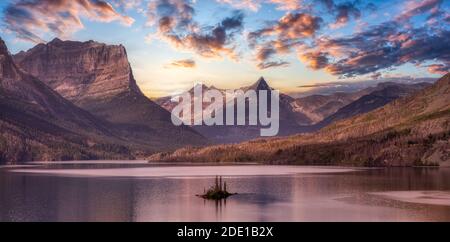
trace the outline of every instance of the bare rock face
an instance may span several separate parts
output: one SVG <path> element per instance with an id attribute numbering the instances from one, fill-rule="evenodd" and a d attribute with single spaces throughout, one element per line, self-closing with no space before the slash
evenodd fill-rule
<path id="1" fill-rule="evenodd" d="M 20 70 L 14 62 L 4 42 L 0 38 L 0 77 L 1 81 L 0 85 L 0 89 L 4 97 L 9 97 L 30 103 L 35 107 L 50 113 L 56 117 L 64 113 L 67 104 L 70 104 L 66 100 L 58 95 L 52 90 L 36 78 Z M 61 105 L 53 105 L 58 102 Z"/>
<path id="2" fill-rule="evenodd" d="M 46 45 L 42 44 L 38 45 L 27 52 L 21 52 L 14 57 L 19 66 L 31 74 L 44 81 L 53 89 L 69 100 L 76 102 L 83 102 L 87 100 L 95 100 L 113 97 L 118 94 L 128 91 L 140 92 L 133 77 L 131 68 L 128 62 L 126 50 L 123 46 L 110 46 L 92 41 L 81 43 L 82 42 L 63 41 L 56 39 Z"/>
<path id="3" fill-rule="evenodd" d="M 2 80 L 2 82 L 7 79 L 11 80 L 12 79 L 16 79 L 18 78 L 18 74 L 17 69 L 3 40 L 1 38 L 0 41 L 0 80 Z"/>
<path id="4" fill-rule="evenodd" d="M 130 158 L 130 153 L 127 148 L 126 143 L 116 138 L 117 134 L 111 128 L 108 123 L 99 119 L 65 99 L 56 92 L 35 77 L 19 69 L 14 62 L 4 42 L 0 38 L 0 163 L 13 163 L 36 160 L 57 160 Z"/>
<path id="5" fill-rule="evenodd" d="M 120 135 L 127 137 L 128 141 L 132 143 L 138 143 L 149 150 L 158 150 L 189 145 L 200 145 L 205 144 L 205 138 L 188 127 L 177 127 L 172 124 L 170 113 L 146 97 L 140 90 L 135 81 L 125 48 L 120 45 L 108 45 L 91 41 L 86 42 L 66 41 L 56 39 L 46 44 L 40 44 L 25 52 L 21 52 L 14 56 L 15 62 L 24 70 L 41 80 L 64 97 L 77 105 L 93 114 L 114 124 L 124 132 Z"/>

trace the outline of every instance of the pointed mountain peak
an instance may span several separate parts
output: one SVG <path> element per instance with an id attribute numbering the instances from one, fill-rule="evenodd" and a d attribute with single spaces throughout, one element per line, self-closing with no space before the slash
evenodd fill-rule
<path id="1" fill-rule="evenodd" d="M 436 82 L 436 86 L 446 86 L 450 85 L 450 73 L 448 73 L 442 77 Z"/>
<path id="2" fill-rule="evenodd" d="M 265 77 L 261 77 L 256 83 L 249 87 L 249 89 L 256 90 L 267 90 L 269 91 L 273 89 L 268 85 L 268 84 L 264 78 Z"/>
<path id="3" fill-rule="evenodd" d="M 260 77 L 256 83 L 256 84 L 261 85 L 267 85 L 267 83 L 264 77 Z"/>
<path id="4" fill-rule="evenodd" d="M 3 55 L 9 55 L 8 49 L 5 43 L 1 37 L 0 40 L 0 54 Z"/>
<path id="5" fill-rule="evenodd" d="M 18 70 L 14 63 L 13 59 L 12 58 L 4 41 L 0 38 L 0 78 L 8 78 L 15 79 L 18 75 Z"/>

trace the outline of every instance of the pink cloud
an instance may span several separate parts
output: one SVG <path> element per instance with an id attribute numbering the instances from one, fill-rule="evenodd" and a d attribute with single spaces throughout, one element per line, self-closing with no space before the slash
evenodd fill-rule
<path id="1" fill-rule="evenodd" d="M 79 30 L 84 28 L 81 18 L 85 18 L 92 21 L 107 22 L 118 21 L 124 25 L 129 26 L 135 21 L 132 18 L 119 14 L 108 2 L 100 0 L 60 0 L 56 1 L 52 0 L 18 0 L 6 7 L 4 19 L 7 29 L 16 33 L 18 38 L 36 43 L 45 42 L 41 36 L 46 33 L 51 33 L 60 37 L 66 37 Z"/>

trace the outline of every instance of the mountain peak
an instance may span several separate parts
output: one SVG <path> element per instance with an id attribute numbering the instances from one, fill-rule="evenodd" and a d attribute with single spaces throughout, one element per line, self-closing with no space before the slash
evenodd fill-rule
<path id="1" fill-rule="evenodd" d="M 57 37 L 55 38 L 51 41 L 49 43 L 53 44 L 58 43 L 64 42 L 62 40 Z"/>
<path id="2" fill-rule="evenodd" d="M 153 102 L 144 95 L 137 85 L 124 47 L 120 45 L 109 45 L 92 41 L 83 42 L 66 40 L 57 44 L 49 44 L 27 51 L 16 58 L 16 63 L 23 70 L 46 83 L 49 87 L 79 107 L 113 124 L 130 137 L 130 143 L 136 142 L 144 150 L 152 150 L 191 144 L 204 144 L 204 138 L 188 127 L 177 127 L 172 124 L 171 114 Z"/>
<path id="3" fill-rule="evenodd" d="M 249 87 L 249 89 L 258 91 L 261 90 L 265 90 L 269 91 L 273 89 L 268 85 L 268 84 L 264 78 L 265 77 L 260 77 L 256 83 Z"/>
<path id="4" fill-rule="evenodd" d="M 99 48 L 116 49 L 120 51 L 125 53 L 125 48 L 121 45 L 108 45 L 104 43 L 100 43 L 92 40 L 86 41 L 84 41 L 62 40 L 58 38 L 55 38 L 45 44 L 41 43 L 31 49 L 36 49 L 40 50 L 49 48 L 49 47 L 61 49 L 64 51 L 81 51 L 85 50 L 86 51 L 91 50 L 95 48 Z"/>
<path id="5" fill-rule="evenodd" d="M 8 51 L 8 49 L 5 43 L 1 37 L 0 40 L 0 53 L 1 55 L 5 55 L 9 54 Z"/>
<path id="6" fill-rule="evenodd" d="M 260 77 L 257 82 L 257 83 L 264 84 L 264 83 L 267 84 L 267 83 L 264 77 Z"/>
<path id="7" fill-rule="evenodd" d="M 117 45 L 108 45 L 91 41 L 83 42 L 67 40 L 63 41 L 58 38 L 56 38 L 45 45 L 39 45 L 31 49 L 26 52 L 15 55 L 15 63 L 23 69 L 44 82 L 64 97 L 72 101 L 101 98 L 107 99 L 120 93 L 134 92 L 140 95 L 140 91 L 133 76 L 125 48 Z"/>
<path id="8" fill-rule="evenodd" d="M 445 75 L 437 81 L 437 84 L 440 85 L 449 85 L 450 83 L 450 73 L 448 73 Z"/>
<path id="9" fill-rule="evenodd" d="M 4 41 L 0 38 L 0 78 L 11 78 L 13 79 L 17 77 L 17 69 L 14 63 L 6 45 Z"/>

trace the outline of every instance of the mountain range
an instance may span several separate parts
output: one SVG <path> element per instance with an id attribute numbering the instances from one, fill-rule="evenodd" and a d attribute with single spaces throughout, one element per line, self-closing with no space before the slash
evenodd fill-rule
<path id="1" fill-rule="evenodd" d="M 317 131 L 334 122 L 369 112 L 385 105 L 399 98 L 410 95 L 431 85 L 430 83 L 405 84 L 399 83 L 389 82 L 387 83 L 380 83 L 375 86 L 351 93 L 335 93 L 331 95 L 314 95 L 295 99 L 283 93 L 280 94 L 280 129 L 279 136 L 287 136 L 295 134 L 312 132 Z M 237 143 L 254 139 L 260 138 L 260 132 L 261 126 L 239 125 L 225 126 L 193 126 L 199 133 L 218 144 Z M 239 88 L 243 91 L 253 90 L 257 91 L 264 90 L 270 93 L 273 89 L 262 76 L 257 82 L 250 86 Z M 170 97 L 163 97 L 154 101 L 170 112 L 176 107 L 176 103 L 172 102 Z M 224 94 L 225 90 L 203 85 L 203 91 L 214 90 L 218 91 Z M 192 110 L 192 118 L 201 116 L 208 106 L 204 104 L 202 111 L 196 113 Z M 186 92 L 191 96 L 194 96 L 194 88 Z M 248 121 L 248 107 L 247 105 L 246 118 Z"/>
<path id="2" fill-rule="evenodd" d="M 349 104 L 339 109 L 333 114 L 326 116 L 323 120 L 316 124 L 315 123 L 316 130 L 323 128 L 335 122 L 349 118 L 372 111 L 376 109 L 384 106 L 400 98 L 406 97 L 411 95 L 430 86 L 430 83 L 407 84 L 395 83 L 381 83 L 375 87 L 366 89 L 354 94 L 346 94 L 349 96 L 357 96 L 365 92 L 367 93 Z"/>
<path id="3" fill-rule="evenodd" d="M 399 98 L 384 106 L 367 113 L 333 123 L 320 131 L 309 134 L 298 135 L 285 138 L 261 139 L 234 145 L 220 145 L 203 148 L 184 148 L 174 152 L 158 154 L 148 158 L 153 161 L 165 161 L 228 162 L 263 162 L 273 164 L 330 165 L 375 166 L 410 166 L 417 165 L 421 166 L 450 165 L 450 74 L 447 74 L 432 86 L 408 96 Z"/>
<path id="4" fill-rule="evenodd" d="M 24 72 L 16 66 L 4 42 L 0 38 L 0 131 L 0 163 L 34 160 L 93 159 L 100 158 L 131 158 L 130 152 L 126 147 L 119 144 L 123 143 L 110 128 L 108 123 L 95 117 L 88 112 L 76 106 L 61 96 L 35 77 Z"/>
<path id="5" fill-rule="evenodd" d="M 84 42 L 54 40 L 46 44 L 41 44 L 25 52 L 21 52 L 14 56 L 15 61 L 22 69 L 41 80 L 61 95 L 81 108 L 86 110 L 98 117 L 107 120 L 116 126 L 131 142 L 140 144 L 150 150 L 156 150 L 171 147 L 180 147 L 188 144 L 195 145 L 204 144 L 206 139 L 187 126 L 175 127 L 171 120 L 171 114 L 145 96 L 138 87 L 128 60 L 127 53 L 123 46 L 106 45 L 92 41 Z"/>
<path id="6" fill-rule="evenodd" d="M 298 86 L 295 90 L 288 93 L 291 96 L 295 98 L 299 98 L 311 96 L 329 96 L 338 93 L 356 93 L 365 89 L 377 86 L 378 84 L 387 83 L 413 84 L 424 83 L 428 83 L 433 84 L 436 80 L 436 78 L 430 77 L 403 76 L 390 76 L 388 75 L 384 77 L 377 77 L 374 79 L 362 79 L 358 80 L 348 81 L 341 80 L 333 82 L 318 83 Z"/>
<path id="7" fill-rule="evenodd" d="M 270 95 L 273 90 L 268 84 L 265 79 L 261 77 L 257 82 L 250 86 L 241 88 L 242 91 L 246 92 L 253 89 L 257 94 L 255 98 L 259 100 L 252 100 L 251 97 L 246 99 L 245 118 L 247 125 L 241 125 L 211 126 L 196 126 L 193 128 L 206 137 L 209 137 L 213 142 L 222 144 L 231 143 L 235 143 L 255 139 L 261 137 L 261 129 L 268 128 L 259 122 L 257 126 L 248 125 L 250 119 L 249 114 L 249 105 L 252 101 L 256 101 L 258 110 L 259 110 L 260 91 L 267 91 L 268 96 L 267 101 L 269 108 L 271 103 L 271 99 Z M 304 132 L 307 130 L 300 126 L 295 122 L 296 118 L 296 114 L 291 110 L 290 103 L 292 100 L 288 95 L 280 94 L 279 99 L 280 103 L 279 108 L 279 117 L 277 120 L 279 123 L 279 136 L 285 136 Z M 225 104 L 222 110 L 224 110 L 231 105 L 234 110 L 237 110 L 237 100 L 235 99 L 233 103 L 229 103 Z M 236 118 L 234 123 L 237 123 Z"/>
<path id="8" fill-rule="evenodd" d="M 420 164 L 425 165 L 444 163 L 448 158 L 449 74 L 435 84 L 423 83 L 406 84 L 389 82 L 352 92 L 294 98 L 285 94 L 280 94 L 280 138 L 259 139 L 261 126 L 176 126 L 172 124 L 171 112 L 176 105 L 167 97 L 152 101 L 142 93 L 136 81 L 124 47 L 120 45 L 108 45 L 92 41 L 85 42 L 54 40 L 46 44 L 39 44 L 29 50 L 11 56 L 5 43 L 0 38 L 0 163 L 13 163 L 40 160 L 134 159 L 151 156 L 151 160 L 174 161 L 244 161 L 292 164 L 400 165 Z M 273 92 L 274 88 L 262 77 L 252 85 L 240 89 L 245 92 L 250 90 Z M 215 87 L 203 86 L 203 90 L 226 91 Z M 203 109 L 201 113 L 193 113 L 193 117 L 202 115 Z M 250 119 L 247 105 L 246 120 Z M 220 144 L 216 146 L 203 147 L 212 144 Z M 230 104 L 225 102 L 223 110 Z M 187 92 L 193 94 L 194 88 Z M 204 103 L 203 110 L 209 105 Z"/>
<path id="9" fill-rule="evenodd" d="M 1 59 L 2 63 L 1 74 L 2 136 L 1 143 L 2 159 L 9 162 L 33 160 L 99 159 L 111 157 L 117 152 L 118 157 L 132 158 L 158 151 L 167 150 L 188 145 L 206 145 L 208 140 L 189 127 L 183 126 L 177 127 L 172 124 L 170 113 L 144 96 L 135 82 L 124 46 L 110 46 L 92 41 L 85 42 L 65 41 L 56 39 L 46 44 L 40 44 L 27 51 L 11 56 L 4 42 L 1 41 Z M 91 154 L 97 146 L 106 148 Z M 24 130 L 30 131 L 24 134 Z"/>

